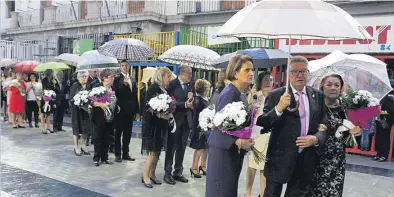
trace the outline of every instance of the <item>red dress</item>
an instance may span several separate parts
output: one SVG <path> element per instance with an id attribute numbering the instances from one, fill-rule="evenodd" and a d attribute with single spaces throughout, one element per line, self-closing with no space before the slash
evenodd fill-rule
<path id="1" fill-rule="evenodd" d="M 9 111 L 11 113 L 24 113 L 25 111 L 25 96 L 22 96 L 20 93 L 18 88 L 11 86 L 13 87 L 9 87 L 9 89 L 11 92 L 10 96 Z M 19 81 L 20 85 L 24 88 L 24 92 L 26 92 L 26 86 L 24 82 L 23 81 Z"/>

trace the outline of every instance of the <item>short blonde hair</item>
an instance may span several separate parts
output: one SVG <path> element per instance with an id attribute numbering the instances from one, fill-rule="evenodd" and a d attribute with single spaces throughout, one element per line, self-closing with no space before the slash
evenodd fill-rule
<path id="1" fill-rule="evenodd" d="M 289 63 L 290 65 L 294 63 L 305 63 L 307 67 L 308 65 L 308 61 L 305 57 L 301 56 L 294 56 L 290 58 L 290 62 Z"/>
<path id="2" fill-rule="evenodd" d="M 198 79 L 195 83 L 195 92 L 198 94 L 203 94 L 208 90 L 209 90 L 211 85 L 208 80 L 202 79 Z"/>
<path id="3" fill-rule="evenodd" d="M 170 76 L 172 75 L 172 73 L 170 69 L 166 67 L 158 67 L 151 78 L 151 83 L 155 83 L 161 86 L 165 85 L 163 83 L 163 78 L 166 74 Z"/>
<path id="4" fill-rule="evenodd" d="M 252 58 L 246 55 L 242 55 L 238 54 L 237 55 L 231 58 L 228 64 L 226 72 L 225 78 L 230 81 L 234 81 L 236 79 L 235 76 L 237 72 L 239 72 L 242 67 L 243 64 L 247 62 L 249 62 L 253 63 L 253 62 Z"/>

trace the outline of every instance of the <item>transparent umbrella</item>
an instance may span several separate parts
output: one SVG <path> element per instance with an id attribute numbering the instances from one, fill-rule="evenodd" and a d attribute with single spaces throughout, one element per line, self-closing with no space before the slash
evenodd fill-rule
<path id="1" fill-rule="evenodd" d="M 356 54 L 348 55 L 339 51 L 335 51 L 322 59 L 311 61 L 309 63 L 310 76 L 308 80 L 308 85 L 318 87 L 323 76 L 331 73 L 335 73 L 341 75 L 345 81 L 345 88 L 350 88 L 355 91 L 360 90 L 366 90 L 372 93 L 373 96 L 381 100 L 386 94 L 392 90 L 387 72 L 385 63 L 373 57 L 363 54 Z"/>

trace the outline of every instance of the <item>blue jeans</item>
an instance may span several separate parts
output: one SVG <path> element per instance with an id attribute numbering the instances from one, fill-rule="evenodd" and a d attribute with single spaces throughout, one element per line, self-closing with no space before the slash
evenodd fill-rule
<path id="1" fill-rule="evenodd" d="M 368 120 L 370 121 L 366 121 L 366 124 L 370 127 L 369 129 L 365 129 L 361 128 L 362 133 L 361 140 L 360 148 L 363 149 L 368 149 L 370 148 L 369 144 L 370 138 L 369 136 L 372 132 L 374 128 L 372 122 L 373 124 L 373 120 Z"/>

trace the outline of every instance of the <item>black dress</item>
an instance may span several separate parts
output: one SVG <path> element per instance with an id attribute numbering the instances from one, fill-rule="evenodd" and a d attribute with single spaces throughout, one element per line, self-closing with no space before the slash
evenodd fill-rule
<path id="1" fill-rule="evenodd" d="M 73 135 L 78 135 L 82 134 L 87 135 L 91 135 L 91 134 L 93 130 L 93 125 L 90 118 L 89 113 L 85 110 L 80 108 L 75 105 L 74 106 L 74 101 L 73 97 L 80 91 L 85 90 L 89 90 L 90 88 L 89 84 L 86 84 L 86 88 L 83 88 L 81 84 L 77 81 L 71 86 L 70 93 L 70 101 L 71 113 L 72 123 Z"/>
<path id="2" fill-rule="evenodd" d="M 45 90 L 52 90 L 57 94 L 59 94 L 60 90 L 60 88 L 59 84 L 56 79 L 52 79 L 57 82 L 55 84 L 53 81 L 49 81 L 48 78 L 43 78 L 41 84 L 42 82 L 43 94 Z M 50 107 L 51 105 L 50 111 L 44 113 L 44 109 L 43 108 L 45 103 L 43 99 L 40 102 L 40 112 L 45 115 L 49 115 L 54 112 L 54 106 L 56 103 L 56 101 L 49 101 Z"/>
<path id="3" fill-rule="evenodd" d="M 320 156 L 320 160 L 316 168 L 311 186 L 311 196 L 316 197 L 338 197 L 342 196 L 344 184 L 345 172 L 345 146 L 341 140 L 349 135 L 349 132 L 344 132 L 344 137 L 338 139 L 335 135 L 337 128 L 342 125 L 343 119 L 346 119 L 345 113 L 341 106 L 335 108 L 329 108 L 327 111 L 327 116 L 329 124 L 328 127 L 328 133 L 327 140 L 324 146 L 321 150 Z"/>
<path id="4" fill-rule="evenodd" d="M 160 153 L 163 149 L 164 150 L 167 144 L 167 139 L 169 127 L 169 121 L 165 119 L 160 118 L 150 112 L 145 110 L 143 116 L 144 121 L 142 123 L 142 147 L 141 154 L 152 152 Z M 146 93 L 146 103 L 148 103 L 150 99 L 160 94 L 167 93 L 162 90 L 158 84 L 152 84 L 148 89 Z M 147 105 L 145 109 L 148 109 Z"/>
<path id="5" fill-rule="evenodd" d="M 203 132 L 200 127 L 199 124 L 199 116 L 201 111 L 202 111 L 209 106 L 209 102 L 201 97 L 202 96 L 196 96 L 193 103 L 194 108 L 193 119 L 192 132 L 190 138 L 191 142 L 190 143 L 190 147 L 194 149 L 200 150 L 201 149 L 207 149 L 207 136 L 202 134 Z"/>

